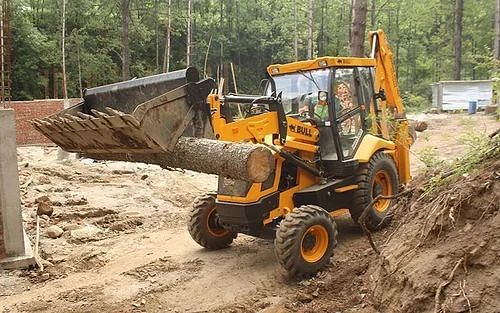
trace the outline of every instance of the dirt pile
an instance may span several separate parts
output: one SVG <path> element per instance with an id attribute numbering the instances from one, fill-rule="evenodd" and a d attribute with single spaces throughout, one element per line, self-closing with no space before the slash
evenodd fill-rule
<path id="1" fill-rule="evenodd" d="M 496 312 L 500 306 L 500 227 L 499 207 L 500 203 L 500 161 L 494 159 L 486 162 L 477 169 L 464 174 L 429 192 L 429 187 L 423 188 L 416 183 L 417 190 L 407 205 L 400 205 L 395 211 L 393 230 L 383 244 L 380 259 L 367 271 L 371 279 L 373 304 L 376 309 L 382 312 Z"/>
<path id="2" fill-rule="evenodd" d="M 372 234 L 376 247 L 381 252 L 378 256 L 366 241 L 353 247 L 341 258 L 334 256 L 332 266 L 312 279 L 300 282 L 297 294 L 289 299 L 278 304 L 275 308 L 284 312 L 430 312 L 497 312 L 500 305 L 500 233 L 500 151 L 498 138 L 483 145 L 478 145 L 477 149 L 459 160 L 450 168 L 432 171 L 415 178 L 393 211 L 393 222 L 389 228 Z"/>

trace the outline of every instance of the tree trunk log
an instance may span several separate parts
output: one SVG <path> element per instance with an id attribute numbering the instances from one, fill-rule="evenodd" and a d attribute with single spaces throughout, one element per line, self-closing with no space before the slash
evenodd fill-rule
<path id="1" fill-rule="evenodd" d="M 461 80 L 462 58 L 462 44 L 463 22 L 464 0 L 456 0 L 455 15 L 455 23 L 454 46 L 454 69 L 453 76 L 454 80 Z"/>
<path id="2" fill-rule="evenodd" d="M 352 3 L 352 27 L 350 36 L 351 48 L 351 56 L 356 57 L 364 57 L 364 43 L 365 37 L 366 21 L 367 9 L 366 0 L 354 0 Z"/>
<path id="3" fill-rule="evenodd" d="M 275 164 L 275 159 L 271 151 L 264 146 L 255 144 L 227 142 L 201 138 L 181 137 L 175 147 L 175 152 L 171 153 L 139 154 L 89 154 L 88 157 L 103 160 L 110 160 L 140 162 L 159 165 L 164 168 L 179 168 L 204 173 L 221 175 L 225 177 L 253 182 L 264 182 L 274 170 Z"/>

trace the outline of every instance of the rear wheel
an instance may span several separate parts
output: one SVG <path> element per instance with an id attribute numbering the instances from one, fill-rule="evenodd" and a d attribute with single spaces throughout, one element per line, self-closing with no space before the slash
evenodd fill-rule
<path id="1" fill-rule="evenodd" d="M 337 243 L 337 230 L 336 225 L 332 217 L 325 210 L 320 207 L 311 205 L 305 205 L 295 209 L 282 220 L 276 234 L 275 245 L 275 250 L 278 261 L 291 275 L 299 277 L 313 275 L 327 264 L 332 256 Z"/>
<path id="2" fill-rule="evenodd" d="M 237 234 L 224 228 L 220 224 L 216 209 L 214 195 L 206 195 L 196 199 L 189 214 L 188 226 L 188 230 L 192 238 L 200 245 L 211 250 L 216 250 L 225 248 L 232 243 Z"/>
<path id="3" fill-rule="evenodd" d="M 360 188 L 354 192 L 354 201 L 353 206 L 350 211 L 352 217 L 357 223 L 364 209 L 370 204 L 370 202 L 379 195 L 390 196 L 398 193 L 399 181 L 396 167 L 394 161 L 388 154 L 382 152 L 378 152 L 373 155 L 368 163 L 361 165 L 358 171 L 357 183 Z M 387 215 L 389 208 L 397 201 L 393 199 L 379 199 L 372 207 L 369 211 L 366 220 L 366 226 L 371 230 L 376 230 L 386 225 L 390 220 Z"/>

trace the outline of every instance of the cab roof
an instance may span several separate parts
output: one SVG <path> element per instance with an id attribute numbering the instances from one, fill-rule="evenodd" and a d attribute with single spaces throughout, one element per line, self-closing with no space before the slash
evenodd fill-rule
<path id="1" fill-rule="evenodd" d="M 267 71 L 269 75 L 273 76 L 290 73 L 333 67 L 350 67 L 357 66 L 370 67 L 374 67 L 376 63 L 375 59 L 371 58 L 345 57 L 321 57 L 312 60 L 308 60 L 300 61 L 284 64 L 274 64 L 267 67 Z"/>

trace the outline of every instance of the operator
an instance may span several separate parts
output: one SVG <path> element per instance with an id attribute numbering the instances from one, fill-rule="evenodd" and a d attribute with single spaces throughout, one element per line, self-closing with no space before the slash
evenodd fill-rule
<path id="1" fill-rule="evenodd" d="M 303 106 L 299 109 L 299 113 L 305 113 L 309 112 L 309 108 L 312 107 L 314 111 L 314 117 L 318 118 L 323 121 L 325 121 L 329 119 L 328 101 L 319 101 L 318 94 L 311 93 L 308 96 L 304 95 L 301 100 Z M 341 102 L 336 94 L 334 98 L 335 105 L 335 109 L 336 109 L 338 113 L 341 109 Z"/>

